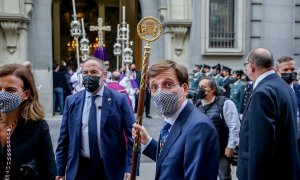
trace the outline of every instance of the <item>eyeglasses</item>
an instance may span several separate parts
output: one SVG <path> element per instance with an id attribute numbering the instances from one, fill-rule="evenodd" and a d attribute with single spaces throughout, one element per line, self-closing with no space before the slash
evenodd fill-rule
<path id="1" fill-rule="evenodd" d="M 246 67 L 247 65 L 251 63 L 249 62 L 247 62 L 243 64 L 246 69 Z"/>
<path id="2" fill-rule="evenodd" d="M 167 83 L 162 83 L 160 87 L 158 84 L 152 84 L 150 87 L 152 93 L 156 93 L 158 90 L 159 89 L 163 89 L 169 91 L 167 90 L 171 90 L 177 86 L 179 84 L 180 86 L 180 83 L 177 83 L 165 82 Z"/>
<path id="3" fill-rule="evenodd" d="M 109 64 L 104 64 L 105 66 L 109 66 Z"/>

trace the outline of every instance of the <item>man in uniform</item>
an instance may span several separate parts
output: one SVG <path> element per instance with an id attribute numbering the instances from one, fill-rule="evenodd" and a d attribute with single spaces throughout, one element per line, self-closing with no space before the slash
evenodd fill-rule
<path id="1" fill-rule="evenodd" d="M 233 73 L 233 78 L 234 78 L 237 80 L 232 84 L 230 92 L 230 98 L 234 103 L 235 104 L 239 114 L 242 114 L 243 105 L 244 91 L 245 85 L 241 80 L 242 75 L 244 74 L 243 70 L 235 70 Z"/>
<path id="2" fill-rule="evenodd" d="M 214 66 L 212 66 L 212 68 L 215 73 L 214 79 L 218 86 L 221 86 L 222 80 L 223 82 L 223 77 L 220 75 L 221 71 L 221 66 L 222 65 L 218 64 Z"/>
<path id="3" fill-rule="evenodd" d="M 224 96 L 226 96 L 228 99 L 230 96 L 230 86 L 233 82 L 231 78 L 230 77 L 231 72 L 231 68 L 227 67 L 228 66 L 223 66 L 222 69 L 223 76 L 223 80 L 221 84 L 221 86 L 225 89 L 226 93 L 225 91 Z"/>
<path id="4" fill-rule="evenodd" d="M 192 89 L 196 90 L 198 87 L 199 82 L 202 76 L 201 72 L 200 71 L 202 67 L 202 65 L 195 65 L 193 71 L 194 74 L 191 86 L 191 90 Z"/>
<path id="5" fill-rule="evenodd" d="M 205 77 L 210 76 L 211 76 L 211 71 L 210 73 L 211 66 L 206 64 L 203 64 L 203 70 L 204 76 L 207 76 Z"/>

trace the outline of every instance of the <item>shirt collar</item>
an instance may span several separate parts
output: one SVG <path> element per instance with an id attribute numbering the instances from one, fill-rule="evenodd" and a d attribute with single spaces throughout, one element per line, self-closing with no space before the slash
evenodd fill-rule
<path id="1" fill-rule="evenodd" d="M 101 97 L 103 96 L 104 89 L 104 86 L 103 84 L 101 88 L 95 95 L 97 95 Z M 86 98 L 89 97 L 93 96 L 95 94 L 93 94 L 90 92 L 86 91 Z"/>
<path id="2" fill-rule="evenodd" d="M 253 85 L 253 89 L 257 88 L 256 87 L 259 83 L 261 81 L 266 77 L 271 74 L 275 73 L 275 71 L 274 70 L 270 70 L 262 74 L 258 77 Z"/>
<path id="3" fill-rule="evenodd" d="M 185 100 L 182 104 L 180 108 L 175 112 L 177 113 L 175 113 L 171 116 L 167 118 L 165 118 L 165 120 L 163 121 L 165 121 L 172 125 L 173 126 L 175 122 L 175 121 L 178 117 L 181 112 L 186 105 L 187 104 L 187 100 Z"/>

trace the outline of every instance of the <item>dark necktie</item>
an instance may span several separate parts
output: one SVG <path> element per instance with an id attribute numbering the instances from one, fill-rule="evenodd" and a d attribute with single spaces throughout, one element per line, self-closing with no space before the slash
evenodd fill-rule
<path id="1" fill-rule="evenodd" d="M 98 144 L 97 131 L 97 110 L 95 102 L 95 100 L 97 97 L 97 95 L 93 95 L 91 98 L 91 105 L 89 114 L 88 125 L 88 129 L 89 141 L 90 157 L 93 162 L 98 163 L 100 162 L 100 153 Z"/>
<path id="2" fill-rule="evenodd" d="M 169 133 L 169 129 L 170 129 L 172 125 L 169 123 L 165 121 L 164 120 L 163 126 L 160 132 L 160 153 L 161 151 L 161 150 L 166 140 Z"/>

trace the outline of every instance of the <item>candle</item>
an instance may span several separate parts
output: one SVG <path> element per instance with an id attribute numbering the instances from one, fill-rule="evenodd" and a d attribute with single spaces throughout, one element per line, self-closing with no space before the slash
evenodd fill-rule
<path id="1" fill-rule="evenodd" d="M 129 41 L 129 24 L 127 24 L 127 38 Z"/>
<path id="2" fill-rule="evenodd" d="M 125 22 L 125 6 L 123 6 L 123 22 Z"/>
<path id="3" fill-rule="evenodd" d="M 84 24 L 84 20 L 85 19 L 81 18 L 82 24 L 82 34 L 85 34 Z"/>
<path id="4" fill-rule="evenodd" d="M 117 27 L 117 38 L 119 38 L 119 33 L 120 29 L 118 28 L 120 28 L 120 24 L 118 24 Z"/>
<path id="5" fill-rule="evenodd" d="M 72 0 L 73 10 L 73 14 L 77 15 L 76 14 L 75 1 L 76 0 Z"/>

